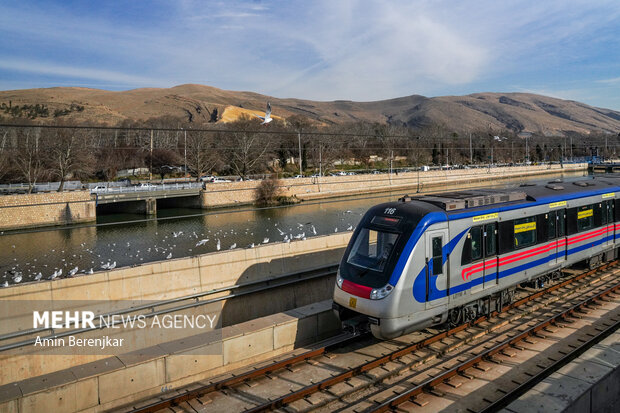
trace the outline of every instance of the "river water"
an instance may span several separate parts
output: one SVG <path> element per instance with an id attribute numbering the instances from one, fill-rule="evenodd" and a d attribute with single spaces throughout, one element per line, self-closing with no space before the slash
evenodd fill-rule
<path id="1" fill-rule="evenodd" d="M 115 265 L 121 267 L 162 260 L 198 255 L 215 251 L 236 248 L 248 248 L 264 243 L 282 242 L 288 240 L 295 242 L 315 236 L 353 230 L 367 209 L 379 203 L 396 200 L 404 194 L 400 192 L 306 202 L 286 207 L 258 209 L 250 206 L 206 211 L 194 209 L 160 209 L 156 218 L 147 220 L 144 215 L 124 214 L 101 216 L 97 218 L 97 225 L 83 225 L 60 229 L 49 228 L 32 232 L 8 231 L 0 234 L 0 285 L 6 286 L 17 282 L 44 281 L 62 269 L 62 278 L 77 267 L 77 277 L 85 272 L 102 270 L 102 266 Z M 525 182 L 546 182 L 563 176 L 559 175 L 532 179 L 518 179 L 501 182 L 498 186 L 510 188 Z M 582 177 L 583 173 L 564 175 L 564 180 L 573 180 Z"/>

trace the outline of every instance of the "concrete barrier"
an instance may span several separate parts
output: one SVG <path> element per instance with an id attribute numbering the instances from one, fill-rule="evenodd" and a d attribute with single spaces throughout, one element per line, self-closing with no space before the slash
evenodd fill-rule
<path id="1" fill-rule="evenodd" d="M 465 169 L 434 171 L 411 172 L 395 174 L 359 175 L 349 176 L 331 176 L 315 178 L 284 179 L 280 181 L 283 195 L 300 199 L 316 199 L 377 192 L 402 191 L 432 188 L 447 184 L 468 183 L 478 183 L 483 181 L 550 174 L 561 172 L 569 173 L 587 170 L 588 164 L 569 164 L 562 166 L 558 164 L 546 165 Z M 205 190 L 201 192 L 202 204 L 204 208 L 221 207 L 242 204 L 248 204 L 254 202 L 256 189 L 261 181 L 246 181 L 226 183 L 208 184 Z"/>
<path id="2" fill-rule="evenodd" d="M 282 275 L 338 263 L 349 240 L 351 232 L 311 238 L 303 241 L 262 245 L 252 249 L 226 251 L 112 270 L 87 276 L 35 283 L 20 284 L 0 290 L 0 335 L 32 328 L 32 308 L 20 308 L 11 302 L 44 301 L 51 303 L 49 310 L 68 310 L 64 306 L 99 300 L 104 303 L 113 301 L 128 306 L 137 301 L 173 299 L 210 290 L 274 278 Z M 227 325 L 296 307 L 330 297 L 333 286 L 333 277 L 323 277 L 306 283 L 279 288 L 273 291 L 255 294 L 236 301 L 225 302 L 222 309 L 222 318 Z M 30 349 L 0 356 L 0 385 L 100 360 L 104 356 L 88 354 L 63 355 L 43 349 L 35 353 Z M 130 339 L 138 342 L 141 338 L 137 336 Z M 273 299 L 275 292 L 279 298 Z"/>
<path id="3" fill-rule="evenodd" d="M 0 412 L 52 411 L 57 412 L 100 411 L 111 409 L 161 394 L 163 388 L 171 390 L 185 385 L 217 376 L 239 368 L 261 362 L 337 333 L 341 327 L 331 311 L 331 301 L 327 300 L 243 323 L 223 328 L 220 337 L 210 341 L 203 336 L 198 340 L 184 340 L 164 344 L 169 351 L 166 355 L 155 357 L 128 355 L 111 357 L 49 374 L 29 378 L 0 386 Z M 206 351 L 208 346 L 216 347 L 218 351 Z"/>

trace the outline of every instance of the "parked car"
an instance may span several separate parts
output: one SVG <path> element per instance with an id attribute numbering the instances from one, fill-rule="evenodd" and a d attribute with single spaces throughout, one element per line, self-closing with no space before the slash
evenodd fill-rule
<path id="1" fill-rule="evenodd" d="M 221 178 L 216 177 L 210 182 L 217 183 L 231 182 L 233 181 Z"/>
<path id="2" fill-rule="evenodd" d="M 142 184 L 138 185 L 138 189 L 143 190 L 151 190 L 157 188 L 157 186 L 153 184 L 149 183 L 140 183 Z"/>
<path id="3" fill-rule="evenodd" d="M 107 192 L 107 187 L 102 185 L 98 185 L 96 186 L 89 191 L 92 193 L 96 193 Z"/>
<path id="4" fill-rule="evenodd" d="M 199 179 L 200 182 L 214 182 L 212 181 L 216 178 L 214 176 L 210 175 L 204 175 L 206 176 L 201 176 Z"/>

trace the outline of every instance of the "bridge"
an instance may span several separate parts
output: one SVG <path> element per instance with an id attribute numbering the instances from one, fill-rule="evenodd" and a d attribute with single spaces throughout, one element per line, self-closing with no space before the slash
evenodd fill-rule
<path id="1" fill-rule="evenodd" d="M 96 187 L 91 190 L 96 202 L 97 210 L 101 212 L 117 212 L 144 213 L 148 215 L 155 215 L 157 211 L 157 205 L 171 207 L 201 208 L 200 194 L 202 186 L 198 183 L 183 183 L 181 184 L 172 184 L 150 185 L 131 187 L 116 187 L 102 188 Z"/>

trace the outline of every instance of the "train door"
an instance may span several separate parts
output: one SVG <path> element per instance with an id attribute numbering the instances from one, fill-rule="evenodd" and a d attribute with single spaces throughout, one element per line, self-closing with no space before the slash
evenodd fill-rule
<path id="1" fill-rule="evenodd" d="M 609 246 L 613 245 L 615 236 L 614 226 L 614 200 L 605 200 L 602 204 L 602 217 L 603 225 L 607 228 L 605 240 L 602 246 Z"/>
<path id="2" fill-rule="evenodd" d="M 497 251 L 497 223 L 484 224 L 483 238 L 484 236 L 484 269 L 483 288 L 488 288 L 497 285 L 498 260 Z"/>
<path id="3" fill-rule="evenodd" d="M 448 242 L 448 229 L 440 229 L 442 230 L 427 231 L 426 234 L 426 297 L 426 309 L 442 305 L 447 304 L 448 274 L 448 263 L 443 246 Z"/>
<path id="4" fill-rule="evenodd" d="M 567 246 L 565 241 L 566 233 L 566 209 L 561 209 L 550 212 L 548 222 L 549 226 L 548 231 L 549 239 L 553 239 L 551 237 L 557 238 L 555 253 L 555 259 L 550 260 L 550 265 L 563 262 L 566 258 L 566 252 Z"/>

